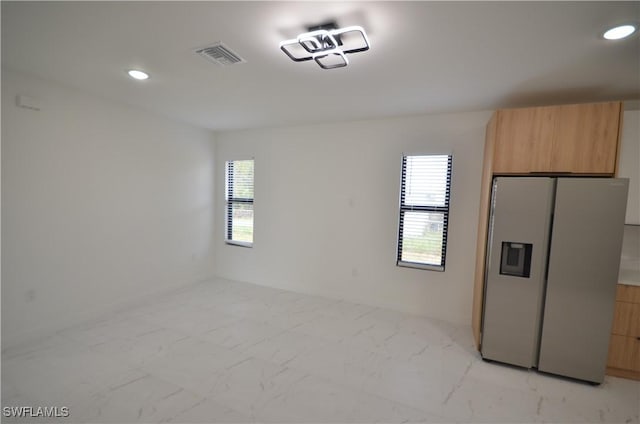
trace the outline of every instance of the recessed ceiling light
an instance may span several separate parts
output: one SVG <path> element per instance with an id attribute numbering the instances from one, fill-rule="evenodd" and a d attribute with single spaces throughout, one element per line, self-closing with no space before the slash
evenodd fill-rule
<path id="1" fill-rule="evenodd" d="M 149 78 L 149 74 L 139 70 L 130 70 L 126 72 L 128 73 L 128 75 L 133 78 L 139 80 L 145 80 Z"/>
<path id="2" fill-rule="evenodd" d="M 603 35 L 604 38 L 608 40 L 617 40 L 625 38 L 632 34 L 636 31 L 636 27 L 632 25 L 623 25 L 612 28 L 606 31 Z"/>

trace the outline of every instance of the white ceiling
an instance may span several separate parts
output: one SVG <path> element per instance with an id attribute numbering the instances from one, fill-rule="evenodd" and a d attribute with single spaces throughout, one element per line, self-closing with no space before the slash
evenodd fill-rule
<path id="1" fill-rule="evenodd" d="M 640 36 L 612 43 L 600 37 L 609 25 L 640 20 L 640 2 L 200 2 L 2 2 L 2 67 L 39 76 L 203 127 L 218 130 L 361 119 L 413 114 L 478 110 L 545 104 L 640 98 Z M 279 41 L 303 31 L 305 25 L 316 24 L 334 17 L 340 26 L 362 25 L 372 41 L 370 51 L 350 55 L 350 67 L 324 71 L 312 62 L 294 63 L 278 49 Z M 195 54 L 193 50 L 221 40 L 248 62 L 225 67 L 209 62 Z M 124 70 L 138 67 L 151 73 L 151 79 L 141 83 L 127 77 Z"/>

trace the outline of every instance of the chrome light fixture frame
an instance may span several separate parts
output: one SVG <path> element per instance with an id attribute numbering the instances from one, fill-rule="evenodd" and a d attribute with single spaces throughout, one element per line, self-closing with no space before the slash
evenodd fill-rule
<path id="1" fill-rule="evenodd" d="M 321 29 L 300 34 L 297 38 L 282 41 L 279 46 L 282 51 L 293 61 L 298 62 L 313 60 L 323 69 L 333 69 L 347 66 L 349 62 L 345 54 L 349 54 L 369 50 L 370 44 L 368 37 L 364 29 L 359 26 L 349 26 L 349 27 L 333 29 Z M 348 49 L 342 49 L 341 36 L 350 33 L 359 33 L 362 39 L 363 43 L 360 47 L 355 47 Z M 301 45 L 307 54 L 300 56 L 296 56 L 292 51 L 291 46 Z M 326 59 L 329 58 L 336 60 L 336 62 L 332 62 Z"/>

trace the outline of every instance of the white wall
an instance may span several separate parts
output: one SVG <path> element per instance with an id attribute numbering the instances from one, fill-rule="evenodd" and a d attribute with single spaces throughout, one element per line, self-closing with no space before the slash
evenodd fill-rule
<path id="1" fill-rule="evenodd" d="M 221 231 L 216 239 L 216 272 L 223 277 L 381 306 L 466 324 L 470 323 L 472 288 L 478 215 L 480 182 L 485 131 L 490 112 L 421 116 L 334 124 L 220 133 L 216 138 L 217 228 L 224 227 L 224 160 L 255 157 L 255 235 L 253 249 L 225 245 Z M 446 272 L 440 272 L 403 268 L 395 266 L 401 157 L 402 153 L 453 153 L 450 224 Z"/>
<path id="2" fill-rule="evenodd" d="M 628 224 L 640 225 L 640 110 L 625 110 L 623 118 L 623 130 L 621 135 L 619 165 L 618 175 L 630 179 L 626 218 L 625 222 Z"/>
<path id="3" fill-rule="evenodd" d="M 39 333 L 56 329 L 153 293 L 206 278 L 215 273 L 222 277 L 370 304 L 467 324 L 470 319 L 477 219 L 485 125 L 492 112 L 462 113 L 220 133 L 214 146 L 211 133 L 34 78 L 2 70 L 2 334 L 4 346 Z M 395 267 L 401 153 L 452 153 L 454 157 L 449 240 L 445 273 Z M 224 160 L 251 157 L 256 158 L 255 243 L 253 249 L 224 245 L 222 230 L 214 233 L 224 227 Z M 625 111 L 620 176 L 638 176 L 639 111 Z M 42 100 L 42 111 L 33 111 L 15 107 L 18 93 Z"/>
<path id="4" fill-rule="evenodd" d="M 2 70 L 2 337 L 3 347 L 46 331 L 57 329 L 147 295 L 196 281 L 213 275 L 212 217 L 213 213 L 213 142 L 211 133 L 37 79 Z M 36 96 L 42 103 L 42 110 L 36 111 L 16 107 L 16 95 Z"/>

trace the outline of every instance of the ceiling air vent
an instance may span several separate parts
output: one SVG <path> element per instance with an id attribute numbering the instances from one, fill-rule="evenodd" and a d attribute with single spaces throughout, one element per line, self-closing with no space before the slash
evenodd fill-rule
<path id="1" fill-rule="evenodd" d="M 247 61 L 242 58 L 237 54 L 229 49 L 228 47 L 221 43 L 217 43 L 207 47 L 197 49 L 196 53 L 208 60 L 217 64 L 226 66 L 227 65 L 231 65 L 239 63 L 244 63 Z"/>

